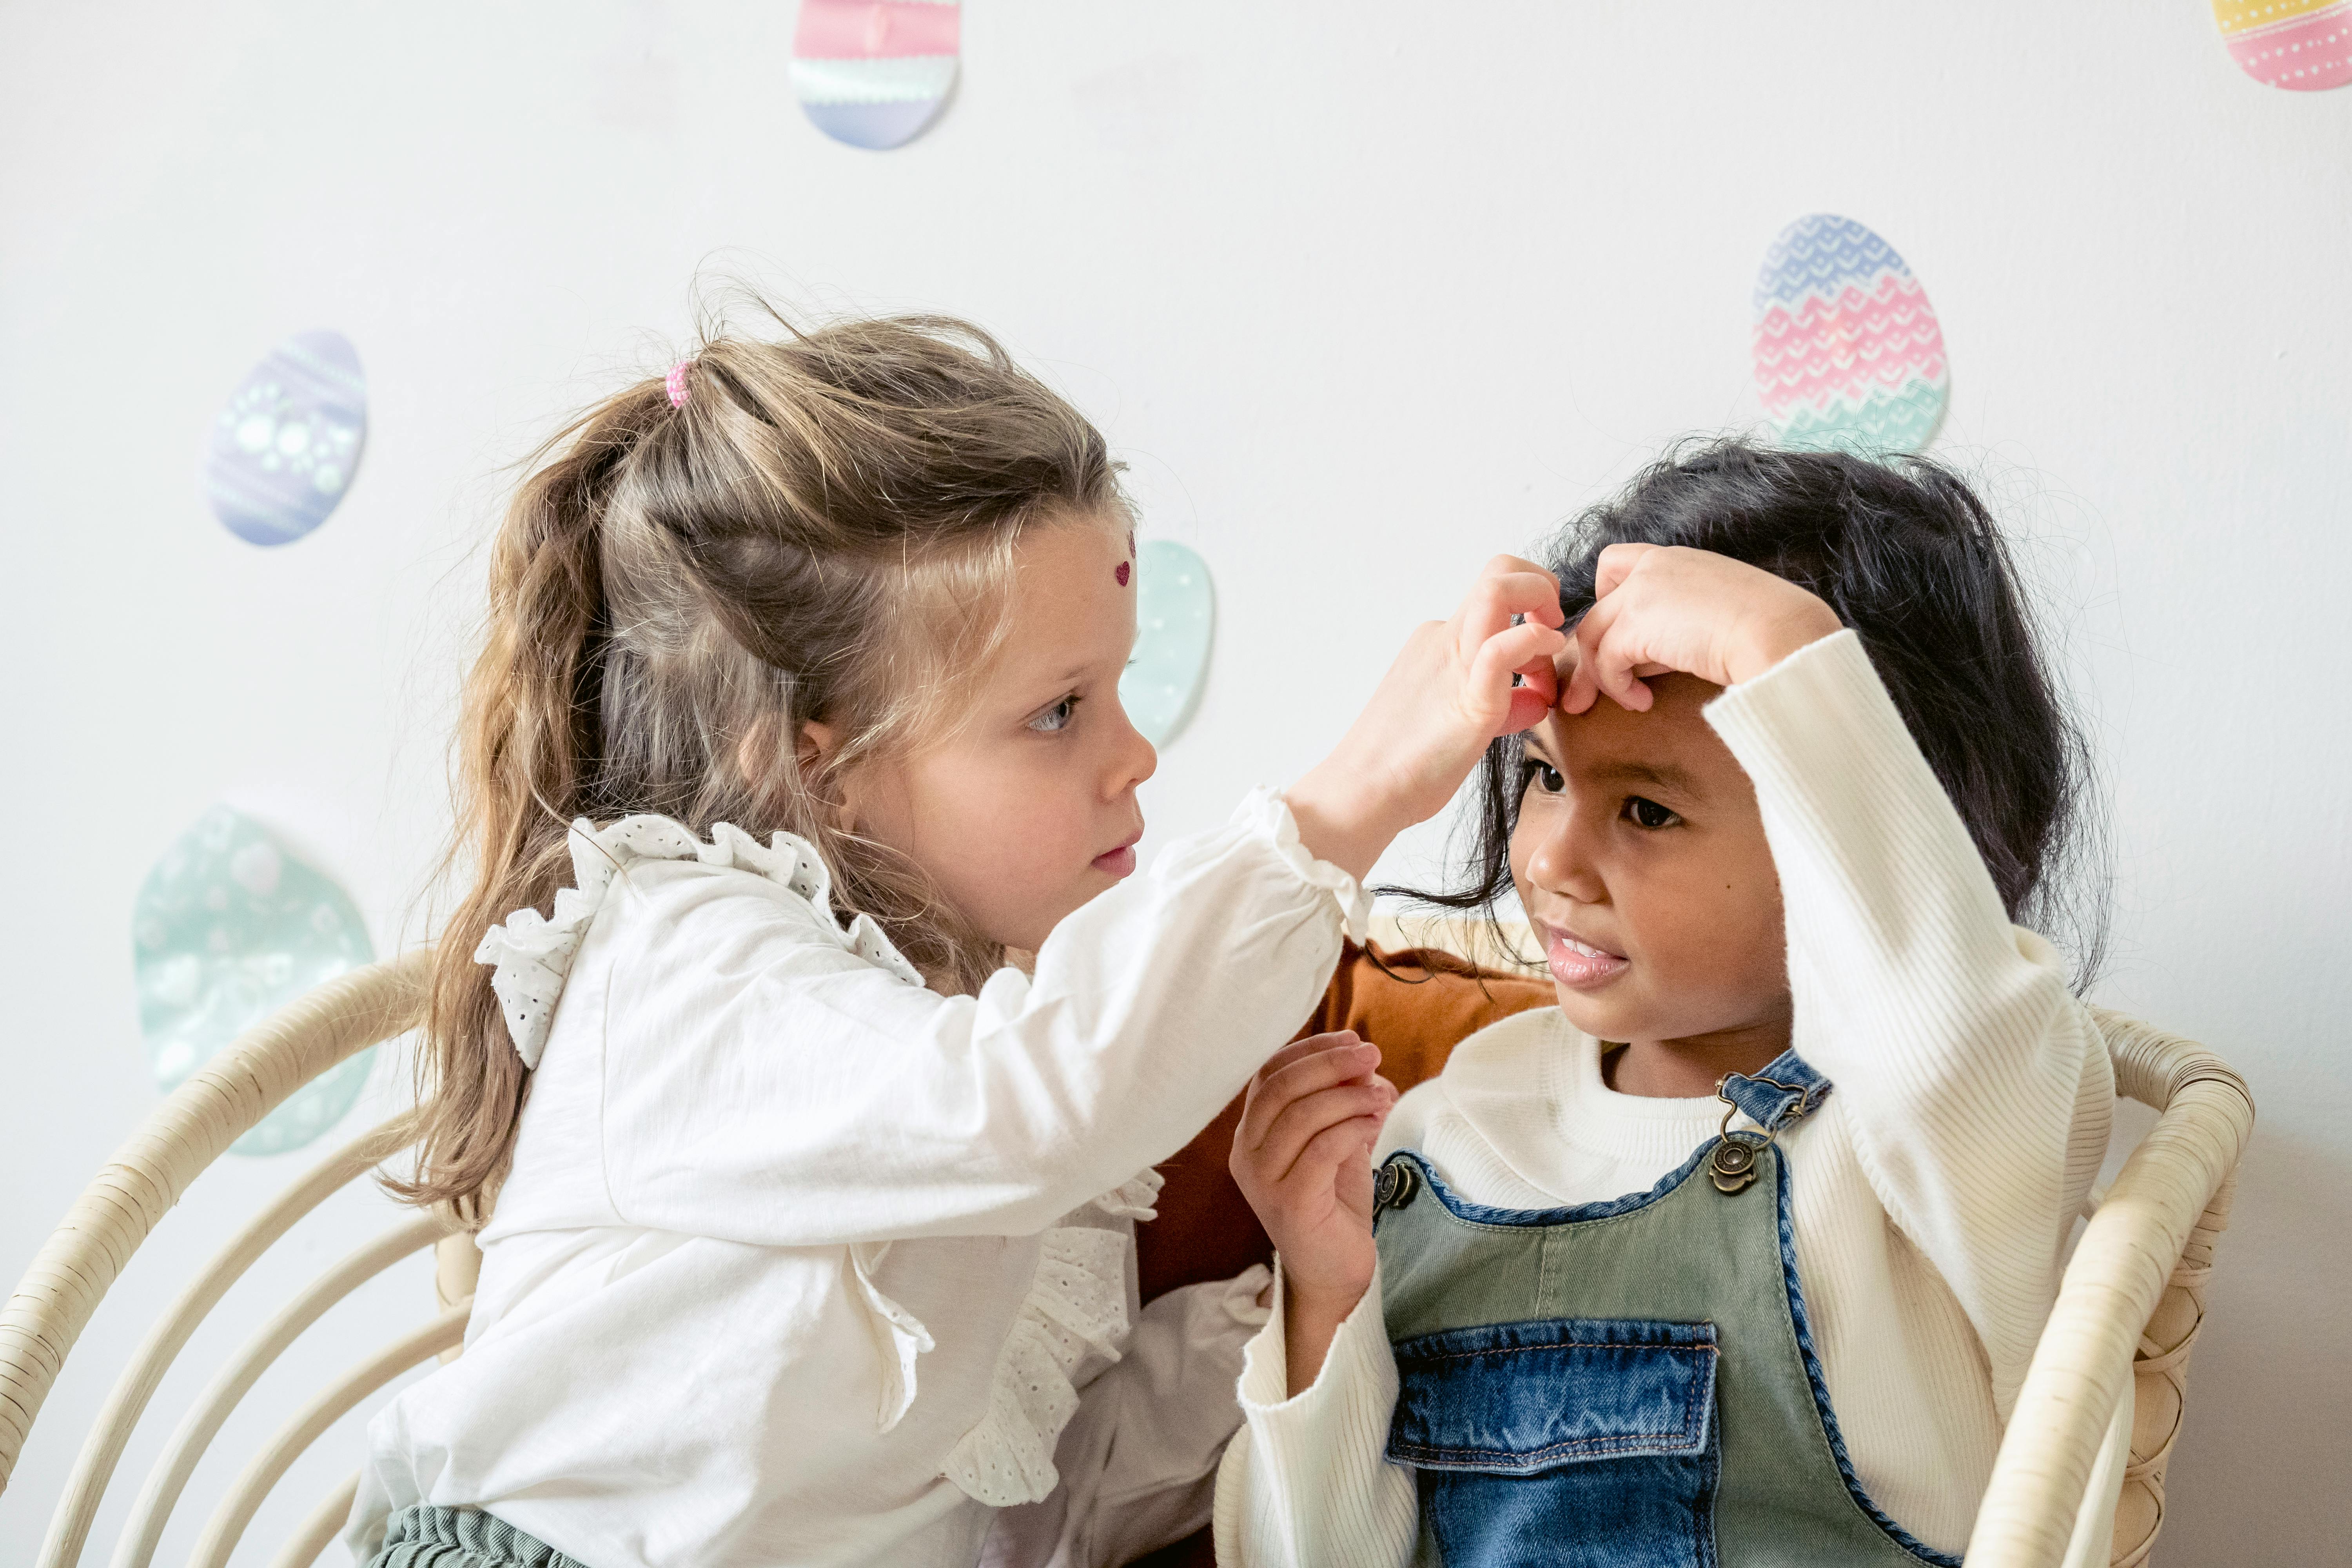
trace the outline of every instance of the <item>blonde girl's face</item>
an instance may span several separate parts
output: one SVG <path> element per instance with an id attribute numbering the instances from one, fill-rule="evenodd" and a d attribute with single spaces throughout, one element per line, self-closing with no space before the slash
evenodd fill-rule
<path id="1" fill-rule="evenodd" d="M 1670 1043 L 1737 1064 L 1784 1047 L 1790 1007 L 1779 882 L 1751 784 L 1700 711 L 1719 689 L 1686 674 L 1654 678 L 1650 710 L 1633 713 L 1604 697 L 1581 715 L 1557 712 L 1528 732 L 1519 821 L 1511 841 L 1511 866 L 1522 904 L 1545 948 L 1563 1013 L 1580 1029 L 1607 1042 Z"/>
<path id="2" fill-rule="evenodd" d="M 908 857 L 981 934 L 1014 949 L 1034 950 L 1064 916 L 1133 872 L 1144 824 L 1136 787 L 1156 769 L 1156 752 L 1127 719 L 1117 690 L 1137 634 L 1134 566 L 1124 524 L 1086 520 L 1030 528 L 1016 544 L 1009 635 L 985 677 L 947 734 L 899 761 L 862 769 L 844 784 L 843 797 L 856 828 Z"/>

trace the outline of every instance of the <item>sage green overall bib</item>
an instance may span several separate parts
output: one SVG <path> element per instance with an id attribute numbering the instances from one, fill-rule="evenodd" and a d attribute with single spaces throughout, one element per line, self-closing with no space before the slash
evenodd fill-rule
<path id="1" fill-rule="evenodd" d="M 1435 1568 L 1806 1568 L 1958 1563 L 1912 1539 L 1866 1497 L 1843 1447 L 1811 1340 L 1796 1265 L 1787 1166 L 1777 1135 L 1826 1099 L 1830 1084 L 1790 1052 L 1754 1076 L 1725 1079 L 1726 1129 L 1651 1191 L 1598 1204 L 1536 1212 L 1465 1203 L 1412 1151 L 1393 1154 L 1380 1172 L 1375 1220 L 1386 1323 L 1402 1382 L 1387 1457 L 1415 1470 L 1422 1520 L 1417 1563 Z M 1733 1112 L 1745 1112 L 1761 1131 L 1728 1131 Z"/>

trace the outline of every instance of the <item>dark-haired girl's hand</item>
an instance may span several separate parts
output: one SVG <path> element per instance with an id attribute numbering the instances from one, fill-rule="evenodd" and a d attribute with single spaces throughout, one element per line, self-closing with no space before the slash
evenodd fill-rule
<path id="1" fill-rule="evenodd" d="M 1377 1074 L 1379 1049 L 1344 1030 L 1292 1043 L 1271 1058 L 1252 1080 L 1229 1159 L 1232 1173 L 1275 1243 L 1283 1268 L 1288 1368 L 1293 1394 L 1313 1382 L 1338 1327 L 1362 1297 L 1374 1274 L 1371 1152 L 1386 1114 L 1398 1097 L 1394 1087 Z"/>
<path id="2" fill-rule="evenodd" d="M 1684 547 L 1620 542 L 1601 552 L 1596 574 L 1596 601 L 1575 629 L 1567 658 L 1572 661 L 1559 705 L 1565 712 L 1582 713 L 1603 694 L 1629 710 L 1647 710 L 1653 700 L 1643 678 L 1682 671 L 1723 687 L 1759 676 L 1796 650 L 1841 630 L 1841 622 L 1827 604 L 1808 590 L 1759 568 L 1713 552 Z"/>

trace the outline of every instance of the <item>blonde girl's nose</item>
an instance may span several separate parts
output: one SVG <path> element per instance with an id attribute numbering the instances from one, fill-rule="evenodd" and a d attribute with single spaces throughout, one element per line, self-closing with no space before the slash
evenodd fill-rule
<path id="1" fill-rule="evenodd" d="M 1128 718 L 1121 704 L 1118 708 L 1119 736 L 1109 777 L 1110 794 L 1114 798 L 1139 785 L 1153 775 L 1157 767 L 1157 752 L 1155 747 Z"/>

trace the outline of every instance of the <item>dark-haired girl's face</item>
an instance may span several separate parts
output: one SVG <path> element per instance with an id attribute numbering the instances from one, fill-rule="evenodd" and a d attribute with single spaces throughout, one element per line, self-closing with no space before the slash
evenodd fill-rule
<path id="1" fill-rule="evenodd" d="M 1720 688 L 1680 674 L 1653 678 L 1654 707 L 1636 714 L 1604 698 L 1581 715 L 1557 712 L 1528 733 L 1519 817 L 1510 847 L 1512 872 L 1523 907 L 1544 945 L 1564 1016 L 1580 1029 L 1602 1040 L 1670 1048 L 1628 1053 L 1642 1083 L 1622 1073 L 1616 1087 L 1638 1093 L 1707 1093 L 1719 1071 L 1757 1068 L 1787 1047 L 1790 1011 L 1779 884 L 1751 784 L 1700 711 Z"/>

